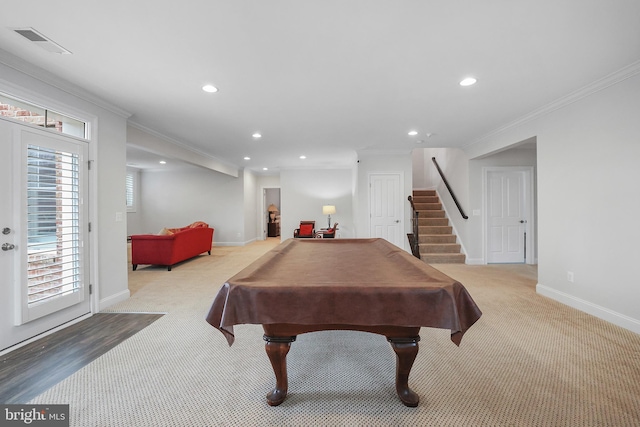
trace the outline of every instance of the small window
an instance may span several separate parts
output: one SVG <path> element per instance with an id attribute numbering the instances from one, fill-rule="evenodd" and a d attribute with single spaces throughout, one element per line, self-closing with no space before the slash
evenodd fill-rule
<path id="1" fill-rule="evenodd" d="M 60 113 L 54 112 L 38 106 L 8 96 L 4 94 L 0 93 L 0 116 L 42 127 L 64 134 L 81 138 L 87 139 L 87 127 L 85 122 L 70 117 Z"/>
<path id="2" fill-rule="evenodd" d="M 135 200 L 136 202 L 136 178 L 137 172 L 127 172 L 126 177 L 126 206 L 127 212 L 136 212 Z"/>

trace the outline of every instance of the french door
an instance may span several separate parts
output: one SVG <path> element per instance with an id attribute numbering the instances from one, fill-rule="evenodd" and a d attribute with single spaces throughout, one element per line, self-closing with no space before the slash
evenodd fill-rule
<path id="1" fill-rule="evenodd" d="M 62 135 L 57 135 L 0 119 L 0 146 L 3 154 L 0 158 L 0 195 L 3 207 L 0 212 L 0 245 L 0 268 L 2 285 L 0 289 L 0 351 L 89 313 L 92 309 L 89 294 L 89 259 L 87 179 L 87 143 Z"/>

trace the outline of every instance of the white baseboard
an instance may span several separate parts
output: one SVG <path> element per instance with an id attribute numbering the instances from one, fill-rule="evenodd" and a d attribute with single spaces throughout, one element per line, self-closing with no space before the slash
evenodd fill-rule
<path id="1" fill-rule="evenodd" d="M 484 260 L 481 258 L 468 258 L 467 256 L 465 264 L 470 265 L 485 265 Z"/>
<path id="2" fill-rule="evenodd" d="M 98 304 L 99 304 L 98 310 L 95 312 L 98 312 L 115 304 L 127 300 L 130 296 L 130 291 L 127 289 L 123 291 L 108 297 L 100 300 Z"/>
<path id="3" fill-rule="evenodd" d="M 213 247 L 218 246 L 222 247 L 231 246 L 245 246 L 258 240 L 255 238 L 245 242 L 215 242 Z"/>
<path id="4" fill-rule="evenodd" d="M 536 286 L 536 292 L 541 295 L 548 297 L 566 305 L 609 322 L 638 334 L 640 334 L 640 320 L 618 313 L 606 308 L 554 289 L 538 283 Z"/>

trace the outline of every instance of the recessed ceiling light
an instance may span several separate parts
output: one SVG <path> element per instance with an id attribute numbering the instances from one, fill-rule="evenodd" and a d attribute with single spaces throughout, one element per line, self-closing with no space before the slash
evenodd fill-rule
<path id="1" fill-rule="evenodd" d="M 250 160 L 250 157 L 246 156 L 245 155 L 244 160 Z"/>
<path id="2" fill-rule="evenodd" d="M 158 162 L 163 165 L 167 163 L 166 161 L 162 160 Z"/>
<path id="3" fill-rule="evenodd" d="M 263 167 L 263 171 L 267 171 L 269 169 L 267 167 Z"/>
<path id="4" fill-rule="evenodd" d="M 468 77 L 459 82 L 461 86 L 469 86 L 474 84 L 478 81 L 476 79 L 472 77 Z"/>
<path id="5" fill-rule="evenodd" d="M 410 136 L 414 136 L 418 134 L 418 132 L 414 130 L 412 130 L 408 132 L 409 137 Z"/>
<path id="6" fill-rule="evenodd" d="M 306 159 L 306 156 L 304 155 L 302 155 L 298 158 L 302 159 Z"/>
<path id="7" fill-rule="evenodd" d="M 218 90 L 215 86 L 208 84 L 202 87 L 203 92 L 204 91 L 210 93 L 214 93 L 218 91 Z"/>
<path id="8" fill-rule="evenodd" d="M 257 132 L 253 134 L 252 137 L 258 139 L 256 138 L 260 138 L 263 136 L 258 132 Z"/>

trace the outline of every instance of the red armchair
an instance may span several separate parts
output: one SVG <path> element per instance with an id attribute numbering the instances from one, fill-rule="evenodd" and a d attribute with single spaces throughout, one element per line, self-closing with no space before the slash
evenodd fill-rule
<path id="1" fill-rule="evenodd" d="M 300 225 L 299 228 L 294 230 L 294 238 L 315 238 L 315 221 L 300 221 Z"/>

